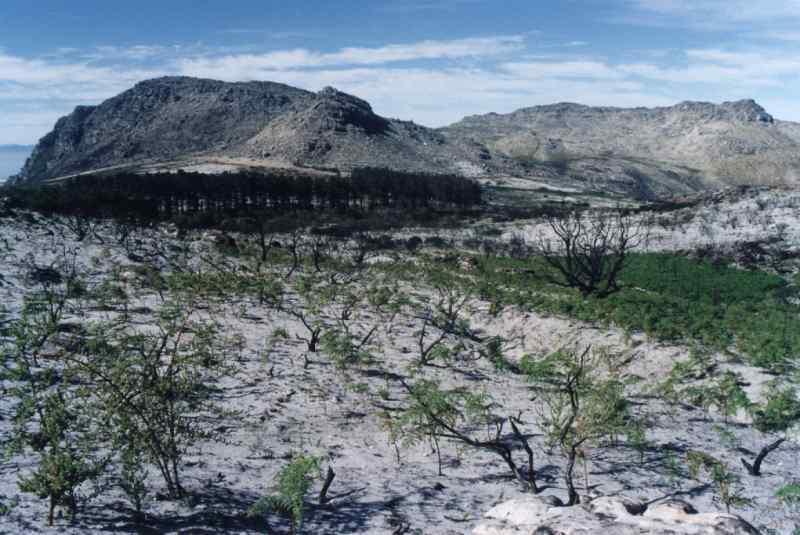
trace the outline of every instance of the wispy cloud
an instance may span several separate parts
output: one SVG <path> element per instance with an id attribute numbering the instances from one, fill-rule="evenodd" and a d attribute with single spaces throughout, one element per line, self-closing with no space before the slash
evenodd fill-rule
<path id="1" fill-rule="evenodd" d="M 319 35 L 319 32 L 304 30 L 293 31 L 289 30 L 281 31 L 277 31 L 264 28 L 229 28 L 216 31 L 218 34 L 227 35 L 250 36 L 256 36 L 269 39 L 276 40 L 301 39 Z"/>
<path id="2" fill-rule="evenodd" d="M 501 68 L 506 72 L 529 79 L 550 79 L 555 78 L 609 80 L 625 78 L 625 74 L 603 62 L 591 61 L 550 61 L 548 62 L 515 62 L 502 64 Z"/>
<path id="3" fill-rule="evenodd" d="M 107 84 L 115 86 L 129 83 L 134 80 L 149 76 L 154 71 L 141 69 L 126 69 L 122 71 L 111 67 L 103 67 L 93 66 L 87 62 L 73 62 L 51 61 L 44 59 L 29 59 L 15 56 L 0 52 L 0 84 L 33 85 L 41 86 L 46 85 L 57 86 L 64 89 L 68 89 L 76 85 L 88 83 L 93 84 Z"/>
<path id="4" fill-rule="evenodd" d="M 134 45 L 129 47 L 111 46 L 99 46 L 85 56 L 89 59 L 122 59 L 140 61 L 181 53 L 184 47 L 178 45 L 172 46 L 150 45 Z"/>
<path id="5" fill-rule="evenodd" d="M 496 37 L 472 38 L 444 41 L 422 41 L 410 44 L 392 44 L 375 48 L 359 47 L 347 47 L 331 53 L 323 53 L 306 49 L 285 50 L 260 54 L 247 54 L 227 55 L 220 57 L 200 57 L 183 59 L 179 63 L 180 71 L 188 74 L 226 78 L 251 76 L 257 78 L 264 72 L 301 68 L 362 65 L 378 65 L 398 62 L 485 57 L 511 53 L 522 49 L 524 45 L 524 36 L 497 36 Z"/>
<path id="6" fill-rule="evenodd" d="M 800 70 L 800 55 L 786 54 L 777 54 L 773 52 L 756 50 L 736 51 L 717 49 L 690 49 L 685 52 L 687 63 L 683 66 L 666 66 L 649 63 L 633 63 L 619 66 L 620 71 L 648 79 L 675 83 L 694 84 L 725 84 L 733 88 L 779 87 L 797 81 Z"/>
<path id="7" fill-rule="evenodd" d="M 618 17 L 629 22 L 659 25 L 675 25 L 712 30 L 732 30 L 745 33 L 752 31 L 747 25 L 770 26 L 776 25 L 780 28 L 795 28 L 800 21 L 800 2 L 795 0 L 624 0 L 625 4 L 633 10 Z"/>

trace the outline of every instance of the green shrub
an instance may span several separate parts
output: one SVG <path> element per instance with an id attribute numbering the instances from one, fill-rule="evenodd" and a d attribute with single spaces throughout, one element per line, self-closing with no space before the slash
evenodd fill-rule
<path id="1" fill-rule="evenodd" d="M 68 406 L 67 395 L 62 391 L 46 396 L 42 405 L 29 414 L 26 424 L 30 424 L 33 417 L 37 416 L 41 419 L 37 431 L 32 431 L 29 427 L 17 429 L 16 439 L 18 444 L 32 450 L 38 454 L 39 460 L 35 470 L 27 475 L 21 475 L 19 479 L 19 488 L 21 492 L 34 494 L 41 499 L 47 499 L 49 503 L 48 514 L 48 525 L 53 525 L 56 507 L 66 507 L 73 521 L 77 512 L 79 503 L 79 488 L 85 483 L 95 479 L 102 473 L 104 461 L 96 459 L 92 451 L 91 439 L 82 432 L 79 415 Z"/>
<path id="2" fill-rule="evenodd" d="M 781 372 L 789 368 L 791 359 L 800 354 L 800 307 L 781 298 L 779 294 L 787 289 L 786 282 L 776 275 L 716 265 L 708 261 L 661 253 L 630 254 L 619 277 L 621 290 L 603 299 L 581 296 L 579 292 L 548 285 L 531 273 L 547 269 L 541 262 L 496 256 L 477 257 L 480 275 L 471 283 L 476 294 L 493 303 L 516 305 L 546 313 L 566 315 L 585 321 L 618 326 L 629 332 L 641 332 L 660 340 L 683 343 L 693 341 L 715 350 L 738 350 L 753 365 Z"/>
<path id="3" fill-rule="evenodd" d="M 585 447 L 603 440 L 617 437 L 629 427 L 630 416 L 628 403 L 624 396 L 624 385 L 613 372 L 608 378 L 603 378 L 602 354 L 589 348 L 565 347 L 543 358 L 523 357 L 521 368 L 535 388 L 542 403 L 538 408 L 540 425 L 548 443 L 559 448 L 565 458 L 564 479 L 568 494 L 568 505 L 575 505 L 581 501 L 574 484 L 573 475 L 576 461 L 580 456 L 586 464 L 588 460 Z"/>
<path id="4" fill-rule="evenodd" d="M 785 485 L 776 492 L 776 496 L 787 506 L 795 510 L 800 509 L 800 484 L 794 482 L 793 484 Z"/>
<path id="5" fill-rule="evenodd" d="M 731 471 L 725 463 L 708 454 L 698 451 L 689 451 L 686 459 L 690 476 L 694 479 L 700 480 L 703 474 L 706 474 L 715 492 L 717 500 L 726 507 L 726 511 L 730 513 L 731 508 L 748 506 L 753 501 L 744 496 L 739 477 Z"/>
<path id="6" fill-rule="evenodd" d="M 774 386 L 768 390 L 765 403 L 755 406 L 753 411 L 753 419 L 755 427 L 760 431 L 766 433 L 784 431 L 800 420 L 800 401 L 796 388 L 785 388 L 781 389 Z"/>

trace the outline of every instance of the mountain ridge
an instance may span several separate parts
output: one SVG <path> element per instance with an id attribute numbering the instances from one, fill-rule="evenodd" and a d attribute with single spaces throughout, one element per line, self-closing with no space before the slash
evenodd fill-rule
<path id="1" fill-rule="evenodd" d="M 80 106 L 57 122 L 53 130 L 40 140 L 16 181 L 33 182 L 106 168 L 183 160 L 199 163 L 220 158 L 248 162 L 247 166 L 319 166 L 347 172 L 354 167 L 371 166 L 432 173 L 456 173 L 479 178 L 516 177 L 586 189 L 644 197 L 657 197 L 737 184 L 797 183 L 800 179 L 800 124 L 777 120 L 752 99 L 720 103 L 685 101 L 669 107 L 645 108 L 594 107 L 566 102 L 520 109 L 506 114 L 494 113 L 468 116 L 452 125 L 436 129 L 377 115 L 367 101 L 329 87 L 315 93 L 276 82 L 230 82 L 184 77 L 164 77 L 140 82 L 130 89 L 96 106 Z"/>
<path id="2" fill-rule="evenodd" d="M 620 112 L 624 111 L 633 112 L 657 112 L 678 109 L 699 109 L 703 108 L 713 110 L 747 112 L 752 112 L 758 117 L 763 117 L 763 121 L 771 123 L 775 120 L 764 108 L 753 99 L 741 99 L 733 101 L 724 101 L 718 104 L 708 101 L 702 101 L 684 100 L 670 106 L 647 107 L 643 106 L 630 107 L 608 106 L 592 106 L 570 101 L 564 101 L 541 105 L 527 106 L 505 114 L 494 112 L 466 116 L 457 122 L 441 128 L 447 128 L 465 120 L 476 117 L 506 115 L 512 115 L 517 113 L 553 109 L 559 109 L 566 110 L 570 109 L 593 110 L 604 112 Z"/>
<path id="3" fill-rule="evenodd" d="M 472 139 L 517 160 L 534 160 L 549 159 L 578 162 L 587 159 L 617 159 L 642 160 L 692 169 L 705 187 L 746 184 L 797 183 L 800 166 L 800 125 L 776 120 L 752 99 L 718 103 L 686 101 L 669 107 L 641 108 L 593 107 L 570 103 L 523 108 L 507 114 L 487 114 L 470 116 L 443 129 L 451 138 Z"/>

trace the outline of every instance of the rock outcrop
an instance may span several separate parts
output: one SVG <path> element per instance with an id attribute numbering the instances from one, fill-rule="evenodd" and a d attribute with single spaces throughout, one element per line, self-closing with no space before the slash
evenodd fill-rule
<path id="1" fill-rule="evenodd" d="M 486 514 L 484 520 L 473 530 L 472 535 L 584 535 L 604 533 L 618 535 L 668 534 L 673 535 L 757 535 L 758 531 L 745 521 L 735 515 L 720 513 L 699 513 L 688 503 L 677 500 L 670 500 L 647 506 L 624 498 L 600 497 L 583 506 L 565 507 L 556 505 L 543 498 L 533 496 L 503 503 L 495 507 Z"/>

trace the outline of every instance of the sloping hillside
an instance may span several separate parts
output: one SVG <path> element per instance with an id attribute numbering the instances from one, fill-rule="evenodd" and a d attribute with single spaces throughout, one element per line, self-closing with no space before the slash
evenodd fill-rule
<path id="1" fill-rule="evenodd" d="M 602 172 L 612 175 L 614 166 L 637 168 L 639 173 L 653 175 L 653 170 L 670 173 L 672 179 L 689 187 L 746 184 L 795 184 L 800 166 L 800 124 L 777 121 L 753 100 L 719 104 L 684 102 L 671 107 L 630 109 L 591 107 L 567 103 L 526 108 L 505 115 L 493 114 L 469 117 L 443 130 L 449 138 L 473 140 L 488 147 L 492 153 L 508 157 L 518 162 L 543 161 L 579 171 L 589 159 Z M 664 181 L 654 176 L 657 185 Z"/>

